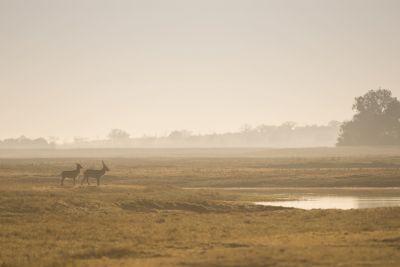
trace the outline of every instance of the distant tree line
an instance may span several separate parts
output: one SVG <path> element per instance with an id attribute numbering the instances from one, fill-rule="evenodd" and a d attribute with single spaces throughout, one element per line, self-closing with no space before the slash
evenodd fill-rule
<path id="1" fill-rule="evenodd" d="M 108 134 L 107 139 L 90 141 L 83 138 L 76 137 L 73 142 L 58 146 L 74 148 L 112 148 L 147 147 L 310 147 L 339 146 L 367 146 L 400 145 L 400 103 L 397 98 L 392 96 L 392 91 L 385 89 L 369 90 L 364 96 L 356 97 L 353 106 L 355 113 L 352 119 L 341 123 L 334 120 L 326 125 L 311 125 L 299 126 L 292 122 L 287 122 L 281 125 L 261 125 L 254 127 L 247 124 L 241 127 L 239 131 L 235 132 L 204 134 L 194 134 L 188 130 L 173 130 L 169 135 L 160 137 L 152 136 L 145 136 L 138 138 L 132 138 L 128 132 L 120 129 L 114 129 Z M 0 140 L 0 149 L 49 149 L 57 147 L 54 142 L 50 142 L 43 138 L 32 139 L 22 136 L 18 138 Z"/>
<path id="2" fill-rule="evenodd" d="M 14 138 L 10 138 L 2 140 L 0 140 L 0 149 L 51 149 L 55 148 L 55 144 L 46 140 L 47 139 L 41 138 L 31 139 L 24 136 L 20 136 L 22 137 Z"/>
<path id="3" fill-rule="evenodd" d="M 158 147 L 311 147 L 334 146 L 336 142 L 340 127 L 340 122 L 333 121 L 326 125 L 313 125 L 299 126 L 292 122 L 287 122 L 281 125 L 276 126 L 272 125 L 261 125 L 254 127 L 246 124 L 237 132 L 205 134 L 194 134 L 188 130 L 178 130 L 172 131 L 169 135 L 160 137 L 150 136 L 145 136 L 138 138 L 131 138 L 129 133 L 120 129 L 113 129 L 109 134 L 107 139 L 90 141 L 80 138 L 76 138 L 74 143 L 65 145 L 71 147 L 84 147 L 88 148 L 93 147 Z"/>

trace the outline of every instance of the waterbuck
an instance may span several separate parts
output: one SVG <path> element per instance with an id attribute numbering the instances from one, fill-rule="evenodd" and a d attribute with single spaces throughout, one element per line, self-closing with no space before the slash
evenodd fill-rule
<path id="1" fill-rule="evenodd" d="M 100 178 L 108 171 L 110 171 L 108 167 L 105 164 L 103 160 L 102 162 L 103 168 L 99 170 L 88 169 L 83 173 L 84 177 L 81 182 L 81 186 L 85 180 L 87 181 L 88 185 L 90 185 L 89 180 L 89 178 L 96 178 L 97 180 L 97 185 L 100 185 Z"/>
<path id="2" fill-rule="evenodd" d="M 61 176 L 61 186 L 63 186 L 64 180 L 66 178 L 72 178 L 74 182 L 74 186 L 76 182 L 76 178 L 79 176 L 80 172 L 80 171 L 83 167 L 78 163 L 76 163 L 76 169 L 74 170 L 68 171 L 64 171 L 60 174 Z"/>

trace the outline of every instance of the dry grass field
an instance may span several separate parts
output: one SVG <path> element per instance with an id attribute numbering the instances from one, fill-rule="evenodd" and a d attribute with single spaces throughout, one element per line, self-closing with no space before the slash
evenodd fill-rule
<path id="1" fill-rule="evenodd" d="M 0 159 L 0 266 L 186 266 L 190 267 L 223 266 L 398 266 L 400 259 L 400 208 L 386 208 L 351 210 L 303 210 L 256 206 L 251 202 L 277 198 L 277 194 L 309 191 L 332 192 L 350 192 L 361 186 L 363 194 L 383 194 L 400 195 L 400 190 L 386 187 L 400 187 L 400 157 L 390 156 L 322 157 L 274 158 L 251 157 L 145 158 L 115 158 L 105 159 L 111 170 L 104 178 L 100 187 L 96 187 L 93 180 L 91 186 L 73 186 L 71 180 L 66 180 L 64 187 L 59 186 L 59 173 L 65 169 L 71 169 L 77 160 L 85 167 L 100 167 L 100 160 L 92 158 L 70 159 Z M 255 187 L 259 190 L 231 190 L 240 187 Z"/>

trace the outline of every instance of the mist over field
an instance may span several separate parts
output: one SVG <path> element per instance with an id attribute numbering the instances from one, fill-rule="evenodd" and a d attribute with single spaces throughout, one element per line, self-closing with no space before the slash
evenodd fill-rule
<path id="1" fill-rule="evenodd" d="M 206 134 L 196 134 L 187 130 L 179 130 L 173 131 L 166 136 L 147 136 L 132 138 L 128 132 L 120 129 L 112 129 L 106 138 L 98 140 L 90 140 L 86 138 L 75 137 L 72 141 L 62 143 L 58 143 L 55 137 L 49 139 L 41 138 L 33 139 L 23 136 L 16 138 L 9 138 L 4 140 L 0 140 L 0 149 L 41 149 L 70 148 L 138 148 L 229 148 L 252 147 L 277 148 L 300 147 L 331 147 L 336 144 L 339 131 L 340 123 L 334 121 L 329 124 L 320 126 L 316 125 L 304 126 L 298 126 L 293 123 L 288 123 L 278 126 L 261 125 L 256 127 L 245 125 L 237 132 Z"/>

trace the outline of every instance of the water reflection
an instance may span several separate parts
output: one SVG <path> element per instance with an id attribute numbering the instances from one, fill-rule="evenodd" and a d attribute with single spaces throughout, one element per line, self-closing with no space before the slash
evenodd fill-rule
<path id="1" fill-rule="evenodd" d="M 279 206 L 296 208 L 308 210 L 315 209 L 341 209 L 345 210 L 350 209 L 371 208 L 382 207 L 391 207 L 396 206 L 400 207 L 400 197 L 365 197 L 343 196 L 306 196 L 308 197 L 303 197 L 298 200 L 279 201 L 263 202 L 256 202 L 255 204 L 259 205 L 274 206 Z"/>

